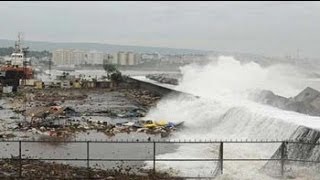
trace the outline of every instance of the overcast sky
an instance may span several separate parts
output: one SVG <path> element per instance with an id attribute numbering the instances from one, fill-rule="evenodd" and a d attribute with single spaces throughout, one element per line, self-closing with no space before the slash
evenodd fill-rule
<path id="1" fill-rule="evenodd" d="M 93 42 L 128 45 L 159 46 L 164 47 L 185 48 L 245 52 L 276 56 L 283 56 L 287 54 L 296 55 L 297 49 L 300 48 L 300 56 L 309 57 L 320 57 L 320 2 L 207 2 L 202 2 L 0 2 L 0 39 L 15 39 L 18 31 L 24 32 L 26 40 L 65 42 Z"/>

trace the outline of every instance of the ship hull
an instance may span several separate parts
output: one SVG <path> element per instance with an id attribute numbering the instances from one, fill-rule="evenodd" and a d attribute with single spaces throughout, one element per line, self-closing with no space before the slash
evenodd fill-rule
<path id="1" fill-rule="evenodd" d="M 18 67 L 10 66 L 6 66 L 4 67 L 0 67 L 0 71 L 3 72 L 5 72 L 6 76 L 6 78 L 13 78 L 28 79 L 32 79 L 33 77 L 33 71 L 31 67 Z"/>

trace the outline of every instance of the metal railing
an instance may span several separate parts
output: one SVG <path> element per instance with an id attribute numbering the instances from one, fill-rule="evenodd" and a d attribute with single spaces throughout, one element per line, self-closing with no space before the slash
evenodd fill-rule
<path id="1" fill-rule="evenodd" d="M 161 140 L 157 141 L 133 140 L 132 141 L 126 140 L 93 141 L 88 141 L 84 140 L 78 141 L 44 141 L 40 140 L 36 141 L 32 140 L 4 140 L 0 142 L 1 143 L 18 143 L 18 157 L 10 160 L 15 160 L 19 161 L 19 173 L 18 177 L 23 179 L 22 173 L 23 169 L 22 166 L 22 162 L 26 160 L 33 161 L 81 161 L 86 162 L 87 173 L 87 178 L 91 179 L 90 170 L 90 162 L 95 161 L 99 162 L 118 161 L 153 161 L 153 172 L 156 173 L 156 162 L 167 161 L 178 161 L 201 162 L 217 162 L 217 164 L 214 177 L 219 174 L 223 174 L 224 166 L 225 161 L 276 161 L 280 162 L 280 169 L 282 177 L 285 173 L 284 170 L 285 162 L 297 162 L 316 163 L 320 163 L 320 161 L 315 161 L 304 159 L 291 159 L 287 157 L 287 148 L 288 144 L 311 145 L 313 146 L 320 145 L 320 143 L 316 143 L 309 141 L 293 141 L 263 140 L 226 140 L 222 141 L 214 140 L 197 141 L 185 140 Z M 22 143 L 77 143 L 86 144 L 86 158 L 22 158 L 22 150 L 23 148 Z M 90 157 L 90 148 L 92 148 L 94 144 L 123 144 L 121 143 L 129 144 L 152 144 L 152 158 L 94 158 Z M 157 146 L 160 144 L 215 144 L 219 146 L 218 158 L 160 158 L 162 159 L 156 157 L 157 153 Z M 268 143 L 273 144 L 281 144 L 278 150 L 280 150 L 280 158 L 224 158 L 224 144 L 233 144 L 235 143 L 246 144 L 255 144 L 253 143 L 266 144 Z M 2 156 L 0 160 L 4 160 L 9 159 Z"/>

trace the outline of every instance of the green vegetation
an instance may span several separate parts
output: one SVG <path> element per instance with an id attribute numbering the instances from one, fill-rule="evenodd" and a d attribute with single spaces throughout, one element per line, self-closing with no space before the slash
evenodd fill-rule
<path id="1" fill-rule="evenodd" d="M 117 82 L 121 82 L 122 80 L 122 76 L 121 72 L 117 69 L 116 65 L 112 64 L 104 64 L 103 67 L 104 69 L 107 73 L 107 78 L 111 80 L 112 81 Z"/>

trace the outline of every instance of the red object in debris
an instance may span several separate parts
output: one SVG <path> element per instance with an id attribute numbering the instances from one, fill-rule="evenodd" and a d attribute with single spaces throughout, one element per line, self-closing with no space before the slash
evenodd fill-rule
<path id="1" fill-rule="evenodd" d="M 53 111 L 57 111 L 62 108 L 59 106 L 52 106 L 51 109 L 55 110 Z"/>
<path id="2" fill-rule="evenodd" d="M 49 136 L 57 136 L 57 133 L 54 131 L 49 131 Z"/>
<path id="3" fill-rule="evenodd" d="M 28 79 L 32 79 L 33 77 L 33 72 L 32 68 L 28 67 L 18 67 L 10 65 L 6 66 L 4 66 L 0 67 L 0 71 L 10 71 L 23 72 L 23 73 L 27 80 Z"/>

